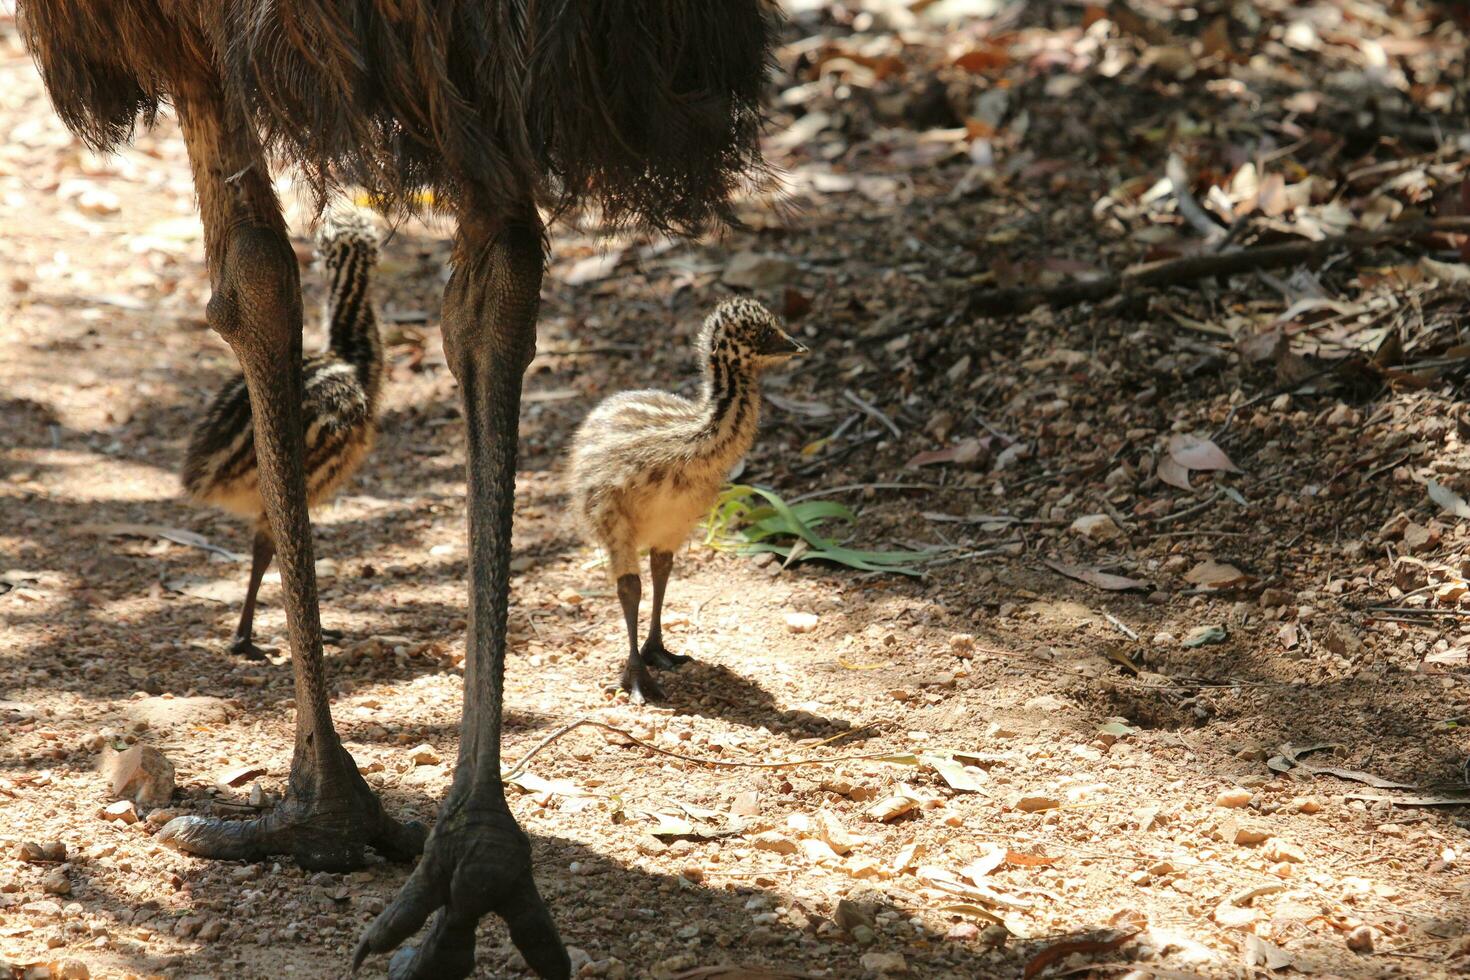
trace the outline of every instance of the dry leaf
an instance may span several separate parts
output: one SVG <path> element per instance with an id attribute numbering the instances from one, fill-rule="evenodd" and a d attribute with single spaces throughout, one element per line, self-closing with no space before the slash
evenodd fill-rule
<path id="1" fill-rule="evenodd" d="M 1026 964 L 1022 975 L 1024 980 L 1029 980 L 1057 961 L 1074 954 L 1096 953 L 1110 951 L 1117 948 L 1140 933 L 1142 929 L 1132 929 L 1101 938 L 1068 940 L 1057 943 L 1043 949 Z"/>
<path id="2" fill-rule="evenodd" d="M 574 263 L 563 279 L 564 284 L 576 286 L 607 278 L 613 273 L 623 256 L 623 250 L 613 250 L 586 257 Z"/>
<path id="3" fill-rule="evenodd" d="M 918 801 L 908 796 L 894 795 L 879 801 L 868 808 L 867 813 L 870 818 L 882 822 L 892 822 L 913 811 L 919 806 Z"/>
<path id="4" fill-rule="evenodd" d="M 900 874 L 909 870 L 917 865 L 919 858 L 923 855 L 924 849 L 922 844 L 915 842 L 910 842 L 901 848 L 889 865 L 889 870 L 896 874 Z"/>
<path id="5" fill-rule="evenodd" d="M 1212 559 L 1199 563 L 1184 575 L 1186 581 L 1201 588 L 1220 589 L 1237 587 L 1250 581 L 1250 577 L 1231 564 L 1218 562 Z"/>
<path id="6" fill-rule="evenodd" d="M 238 787 L 251 780 L 266 774 L 268 770 L 265 766 L 255 765 L 244 765 L 229 770 L 222 774 L 216 781 L 220 784 L 231 787 Z"/>
<path id="7" fill-rule="evenodd" d="M 979 459 L 987 447 L 980 439 L 970 438 L 943 449 L 920 452 L 909 459 L 905 465 L 909 468 L 916 468 L 939 463 L 953 463 L 957 465 L 967 465 Z"/>
<path id="8" fill-rule="evenodd" d="M 1261 938 L 1253 933 L 1247 933 L 1244 938 L 1242 953 L 1242 962 L 1249 967 L 1263 966 L 1270 972 L 1294 966 L 1293 956 L 1285 950 Z"/>
<path id="9" fill-rule="evenodd" d="M 1426 487 L 1429 498 L 1446 513 L 1459 518 L 1470 518 L 1470 504 L 1457 494 L 1433 480 L 1429 480 Z"/>
<path id="10" fill-rule="evenodd" d="M 845 855 L 851 852 L 856 841 L 843 825 L 836 814 L 823 808 L 815 814 L 814 822 L 817 836 L 837 854 Z"/>
<path id="11" fill-rule="evenodd" d="M 134 523 L 78 524 L 72 529 L 76 532 L 112 536 L 159 538 L 183 545 L 211 552 L 236 561 L 243 561 L 243 556 L 214 545 L 201 535 L 191 531 L 161 525 Z"/>
<path id="12" fill-rule="evenodd" d="M 1206 438 L 1190 435 L 1175 435 L 1170 437 L 1166 451 L 1161 456 L 1155 471 L 1161 481 L 1187 491 L 1192 488 L 1189 482 L 1189 472 L 1194 470 L 1242 472 L 1214 442 Z"/>
<path id="13" fill-rule="evenodd" d="M 920 757 L 939 774 L 950 788 L 964 792 L 980 792 L 983 783 L 988 780 L 988 775 L 983 770 L 967 768 L 955 759 L 950 758 L 924 755 Z"/>
<path id="14" fill-rule="evenodd" d="M 1152 590 L 1152 585 L 1148 582 L 1085 567 L 1049 560 L 1044 560 L 1047 566 L 1062 575 L 1107 591 Z"/>
<path id="15" fill-rule="evenodd" d="M 1016 800 L 1013 807 L 1024 812 L 1038 812 L 1061 807 L 1061 802 L 1055 798 L 1044 796 L 1023 796 Z"/>
<path id="16" fill-rule="evenodd" d="M 1159 458 L 1156 468 L 1156 474 L 1161 481 L 1167 484 L 1187 491 L 1193 489 L 1189 481 L 1189 470 L 1178 463 L 1170 456 L 1166 454 Z"/>

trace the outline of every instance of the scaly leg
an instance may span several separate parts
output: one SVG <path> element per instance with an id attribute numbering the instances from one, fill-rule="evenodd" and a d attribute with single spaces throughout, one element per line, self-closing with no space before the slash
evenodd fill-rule
<path id="1" fill-rule="evenodd" d="M 629 645 L 628 657 L 620 681 L 620 686 L 628 693 L 630 701 L 635 704 L 642 704 L 650 700 L 660 701 L 666 698 L 661 688 L 652 676 L 640 654 L 637 638 L 638 614 L 641 595 L 641 583 L 637 572 L 620 575 L 617 580 L 617 593 L 624 615 Z"/>
<path id="2" fill-rule="evenodd" d="M 392 902 L 367 929 L 354 955 L 355 967 L 371 952 L 381 953 L 397 947 L 434 915 L 421 947 L 400 949 L 389 964 L 391 980 L 453 980 L 473 971 L 476 922 L 490 911 L 506 919 L 511 937 L 532 969 L 544 977 L 562 980 L 570 976 L 570 960 L 533 878 L 529 840 L 510 813 L 501 781 L 500 745 L 515 471 L 522 375 L 533 357 L 543 258 L 540 223 L 530 207 L 520 222 L 491 222 L 473 213 L 461 215 L 451 278 L 446 288 L 442 321 L 446 359 L 460 386 L 468 434 L 468 505 L 470 552 L 470 596 L 461 745 L 454 780 L 425 847 L 424 857 Z"/>
<path id="3" fill-rule="evenodd" d="M 240 619 L 229 649 L 232 654 L 240 655 L 249 660 L 266 660 L 266 654 L 253 644 L 253 619 L 259 586 L 275 554 L 274 542 L 268 530 L 264 526 L 256 528 L 253 541 L 251 571 Z"/>
<path id="4" fill-rule="evenodd" d="M 245 116 L 224 99 L 213 80 L 203 79 L 177 92 L 176 103 L 200 200 L 212 286 L 206 317 L 236 353 L 250 394 L 261 491 L 271 536 L 278 550 L 295 682 L 296 732 L 287 796 L 276 810 L 254 821 L 228 821 L 191 816 L 175 818 L 160 831 L 157 839 L 194 855 L 254 861 L 272 854 L 291 854 L 303 867 L 341 870 L 362 866 L 368 844 L 391 857 L 408 858 L 422 847 L 423 829 L 401 824 L 386 815 L 333 729 L 325 678 L 303 463 L 302 388 L 302 315 L 297 265 L 256 132 Z"/>
<path id="5" fill-rule="evenodd" d="M 673 556 L 671 551 L 654 548 L 650 552 L 650 567 L 653 589 L 651 626 L 641 652 L 641 659 L 646 665 L 662 668 L 676 668 L 693 660 L 689 656 L 672 654 L 666 650 L 662 642 L 661 615 L 666 585 L 672 568 Z"/>

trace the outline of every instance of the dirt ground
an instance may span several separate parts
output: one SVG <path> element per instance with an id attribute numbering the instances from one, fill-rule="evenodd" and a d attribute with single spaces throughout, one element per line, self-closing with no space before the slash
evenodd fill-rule
<path id="1" fill-rule="evenodd" d="M 545 287 L 540 352 L 528 376 L 518 485 L 505 755 L 515 761 L 565 724 L 592 720 L 541 749 L 511 788 L 512 808 L 534 842 L 538 879 L 584 977 L 1234 976 L 1445 977 L 1470 973 L 1469 719 L 1470 576 L 1465 235 L 1423 235 L 1327 261 L 1164 287 L 1070 308 L 981 317 L 972 297 L 991 286 L 1047 286 L 1140 262 L 1467 212 L 1464 35 L 1451 4 L 1157 4 L 799 3 L 779 58 L 769 150 L 787 177 L 782 197 L 741 203 L 747 229 L 698 242 L 598 237 L 591 222 L 559 228 Z M 191 860 L 151 837 L 176 812 L 252 815 L 284 790 L 294 706 L 277 577 L 266 579 L 257 635 L 280 652 L 270 663 L 243 663 L 225 652 L 247 573 L 245 528 L 178 500 L 175 476 L 190 425 L 233 361 L 201 318 L 208 291 L 185 154 L 168 115 L 115 159 L 91 155 L 55 119 L 9 15 L 0 20 L 0 660 L 0 963 L 18 976 L 333 977 L 408 869 L 383 862 L 347 875 Z M 350 751 L 393 813 L 431 821 L 457 752 L 466 581 L 462 426 L 436 328 L 446 227 L 408 221 L 387 244 L 376 290 L 391 362 L 381 441 L 361 475 L 315 517 L 324 622 L 347 636 L 327 651 L 336 721 Z M 635 708 L 614 690 L 624 637 L 606 574 L 566 519 L 560 457 L 575 423 L 603 395 L 630 387 L 696 388 L 689 342 L 704 313 L 731 291 L 750 292 L 786 316 L 813 354 L 769 384 L 763 432 L 740 480 L 852 505 L 856 547 L 942 549 L 920 579 L 743 558 L 696 543 L 677 557 L 666 622 L 671 648 L 696 660 L 666 680 L 668 704 Z M 101 819 L 109 789 L 95 767 L 107 742 L 152 745 L 176 768 L 177 796 L 132 825 Z M 480 976 L 524 976 L 498 922 L 481 927 Z M 310 255 L 309 203 L 282 177 L 302 256 Z M 1174 194 L 1164 175 L 1178 153 L 1192 194 Z"/>

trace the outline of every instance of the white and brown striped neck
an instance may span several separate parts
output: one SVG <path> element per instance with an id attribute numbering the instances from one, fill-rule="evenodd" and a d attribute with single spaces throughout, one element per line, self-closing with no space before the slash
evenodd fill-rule
<path id="1" fill-rule="evenodd" d="M 761 396 L 759 371 L 751 357 L 730 345 L 717 341 L 706 356 L 699 404 L 701 424 L 697 437 L 698 445 L 695 451 L 699 454 L 740 456 L 750 447 L 758 428 Z"/>
<path id="2" fill-rule="evenodd" d="M 339 359 L 355 368 L 360 382 L 374 400 L 381 382 L 383 359 L 382 343 L 370 294 L 372 274 L 376 261 L 376 249 L 371 243 L 344 239 L 334 242 L 327 259 L 329 285 L 324 314 L 329 341 L 328 350 Z"/>

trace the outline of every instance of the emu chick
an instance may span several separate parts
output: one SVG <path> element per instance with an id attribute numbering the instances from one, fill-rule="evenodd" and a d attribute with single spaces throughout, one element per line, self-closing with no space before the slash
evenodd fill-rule
<path id="1" fill-rule="evenodd" d="M 755 300 L 737 299 L 722 303 L 705 321 L 697 342 L 703 380 L 700 398 L 693 400 L 658 390 L 625 392 L 607 398 L 590 413 L 574 435 L 570 455 L 570 486 L 574 510 L 588 537 L 606 550 L 626 621 L 630 647 L 620 684 L 635 703 L 664 698 L 648 667 L 674 667 L 690 659 L 666 652 L 661 639 L 661 608 L 674 553 L 714 503 L 729 472 L 751 447 L 758 429 L 761 373 L 806 350 L 783 331 L 778 319 Z M 637 639 L 637 620 L 641 589 L 638 555 L 649 548 L 654 601 L 649 636 L 640 651 Z"/>
<path id="2" fill-rule="evenodd" d="M 329 213 L 318 234 L 317 249 L 330 281 L 324 315 L 329 341 L 326 351 L 304 358 L 302 415 L 305 428 L 305 472 L 309 506 L 325 501 L 362 465 L 374 442 L 383 364 L 381 341 L 370 298 L 371 275 L 377 261 L 377 237 L 367 216 L 354 211 Z M 253 660 L 265 656 L 253 643 L 253 616 L 259 584 L 274 556 L 275 546 L 267 527 L 264 504 L 259 491 L 252 410 L 244 378 L 237 374 L 218 391 L 189 441 L 180 478 L 187 498 L 251 521 L 255 527 L 251 573 L 241 617 L 230 650 Z"/>

